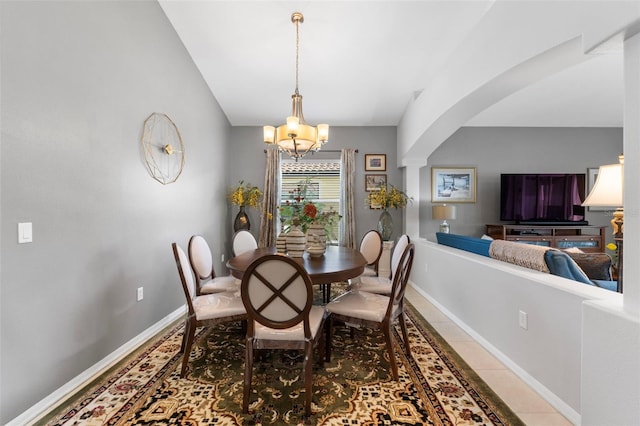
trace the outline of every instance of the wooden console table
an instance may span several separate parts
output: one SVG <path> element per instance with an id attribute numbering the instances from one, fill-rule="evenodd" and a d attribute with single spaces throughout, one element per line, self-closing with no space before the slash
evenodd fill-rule
<path id="1" fill-rule="evenodd" d="M 605 234 L 607 227 L 562 225 L 552 226 L 528 225 L 486 224 L 486 234 L 495 239 L 500 239 L 524 243 L 539 245 L 562 249 L 577 248 L 585 252 L 604 252 L 605 248 Z"/>

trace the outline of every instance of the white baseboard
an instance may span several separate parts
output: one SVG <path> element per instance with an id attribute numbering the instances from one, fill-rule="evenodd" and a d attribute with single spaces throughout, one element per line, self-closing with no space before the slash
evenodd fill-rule
<path id="1" fill-rule="evenodd" d="M 505 365 L 525 383 L 529 386 L 571 422 L 575 425 L 581 425 L 581 415 L 523 369 L 517 364 L 471 328 L 434 299 L 418 286 L 410 282 L 411 287 L 436 307 L 453 322 L 461 328 L 489 352 Z"/>
<path id="2" fill-rule="evenodd" d="M 45 415 L 58 404 L 71 395 L 78 389 L 88 384 L 129 354 L 135 350 L 146 341 L 158 333 L 173 322 L 180 318 L 186 312 L 184 305 L 168 315 L 123 345 L 91 367 L 83 372 L 12 420 L 5 426 L 20 426 L 31 425 Z"/>

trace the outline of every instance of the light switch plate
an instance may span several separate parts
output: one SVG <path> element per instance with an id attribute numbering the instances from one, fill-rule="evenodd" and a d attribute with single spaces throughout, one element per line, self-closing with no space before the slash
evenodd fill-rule
<path id="1" fill-rule="evenodd" d="M 29 243 L 33 241 L 32 228 L 32 223 L 28 222 L 29 223 L 18 223 L 18 243 Z"/>
<path id="2" fill-rule="evenodd" d="M 528 328 L 528 314 L 525 312 L 521 310 L 519 312 L 519 325 L 521 329 L 527 330 Z"/>

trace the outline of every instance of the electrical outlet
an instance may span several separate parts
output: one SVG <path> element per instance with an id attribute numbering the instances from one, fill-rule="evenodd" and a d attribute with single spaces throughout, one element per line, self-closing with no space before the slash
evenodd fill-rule
<path id="1" fill-rule="evenodd" d="M 521 310 L 519 312 L 519 325 L 522 329 L 527 330 L 528 328 L 528 314 L 525 312 Z"/>
<path id="2" fill-rule="evenodd" d="M 221 262 L 224 262 L 225 260 L 225 255 L 223 254 L 221 254 Z"/>
<path id="3" fill-rule="evenodd" d="M 138 289 L 137 287 L 137 300 L 138 302 L 143 300 L 143 287 L 139 287 Z"/>

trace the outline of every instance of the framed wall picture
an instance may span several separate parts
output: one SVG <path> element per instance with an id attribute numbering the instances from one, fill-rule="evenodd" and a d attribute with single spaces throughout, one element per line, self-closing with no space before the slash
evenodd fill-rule
<path id="1" fill-rule="evenodd" d="M 587 190 L 585 196 L 585 198 L 590 194 L 596 182 L 599 170 L 599 167 L 594 168 L 587 168 Z M 587 206 L 588 211 L 614 211 L 618 208 L 614 206 Z"/>
<path id="2" fill-rule="evenodd" d="M 365 171 L 386 171 L 386 154 L 365 154 Z"/>
<path id="3" fill-rule="evenodd" d="M 369 192 L 374 191 L 379 191 L 381 187 L 386 187 L 387 183 L 387 174 L 369 174 L 365 176 L 365 190 Z"/>
<path id="4" fill-rule="evenodd" d="M 382 205 L 379 204 L 374 201 L 372 196 L 373 194 L 374 193 L 370 193 L 369 195 L 368 193 L 369 208 L 372 209 L 382 209 Z"/>
<path id="5" fill-rule="evenodd" d="M 432 167 L 432 183 L 431 202 L 454 203 L 476 203 L 476 168 L 470 167 Z"/>

